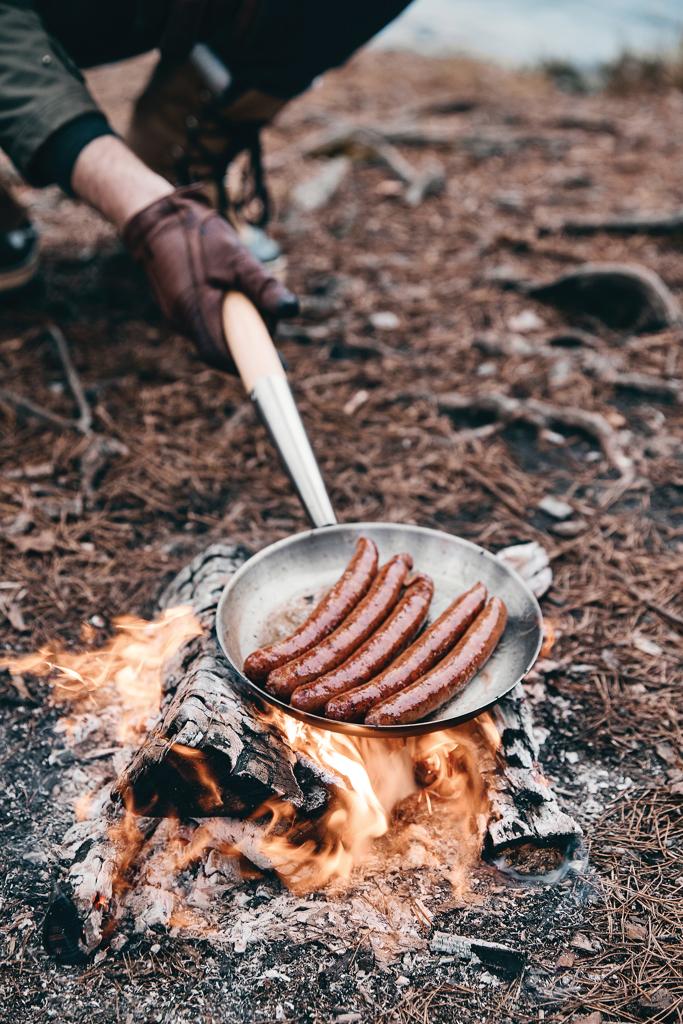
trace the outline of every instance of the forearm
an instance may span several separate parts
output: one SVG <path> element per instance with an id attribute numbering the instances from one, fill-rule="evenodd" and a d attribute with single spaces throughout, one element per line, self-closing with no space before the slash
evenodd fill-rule
<path id="1" fill-rule="evenodd" d="M 81 199 L 97 210 L 120 231 L 135 214 L 156 200 L 174 191 L 172 185 L 164 178 L 152 171 L 116 136 L 102 136 L 95 139 L 83 148 L 75 162 L 71 178 L 72 191 Z"/>

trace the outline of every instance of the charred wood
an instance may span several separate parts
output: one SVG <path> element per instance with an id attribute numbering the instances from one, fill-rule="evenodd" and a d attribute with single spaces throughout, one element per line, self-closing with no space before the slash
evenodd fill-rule
<path id="1" fill-rule="evenodd" d="M 519 684 L 510 694 L 496 705 L 491 714 L 500 736 L 500 744 L 496 767 L 487 780 L 491 814 L 486 833 L 485 854 L 494 860 L 504 855 L 505 866 L 512 867 L 521 874 L 548 876 L 560 868 L 565 857 L 576 844 L 581 835 L 581 829 L 575 821 L 559 807 L 557 800 L 538 762 L 538 745 L 534 736 L 532 715 L 522 688 Z"/>
<path id="2" fill-rule="evenodd" d="M 241 692 L 231 670 L 220 653 L 214 632 L 215 608 L 225 583 L 246 557 L 246 551 L 227 545 L 215 545 L 206 550 L 173 580 L 161 597 L 160 609 L 183 604 L 191 605 L 205 632 L 185 644 L 166 667 L 163 682 L 164 703 L 158 720 L 115 784 L 114 795 L 147 814 L 164 815 L 172 812 L 184 815 L 247 815 L 268 798 L 278 797 L 297 807 L 313 813 L 326 803 L 326 780 L 316 776 L 310 763 L 299 760 L 280 733 Z"/>

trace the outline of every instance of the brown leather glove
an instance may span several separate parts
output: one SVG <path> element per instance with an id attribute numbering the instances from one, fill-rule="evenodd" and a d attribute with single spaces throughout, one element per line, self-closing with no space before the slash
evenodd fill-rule
<path id="1" fill-rule="evenodd" d="M 230 290 L 238 290 L 247 295 L 268 321 L 298 313 L 298 301 L 292 293 L 266 271 L 262 265 L 249 253 L 230 224 L 214 210 L 198 185 L 181 188 L 146 207 L 129 220 L 123 231 L 123 240 L 135 259 L 145 268 L 161 311 L 174 328 L 194 341 L 203 359 L 215 367 L 235 371 L 224 338 L 221 313 L 224 294 Z"/>

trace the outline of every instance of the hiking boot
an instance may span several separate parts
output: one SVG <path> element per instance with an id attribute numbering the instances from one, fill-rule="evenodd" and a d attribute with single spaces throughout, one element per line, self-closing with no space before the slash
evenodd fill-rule
<path id="1" fill-rule="evenodd" d="M 0 294 L 7 293 L 22 287 L 31 281 L 37 272 L 39 257 L 39 240 L 37 232 L 29 220 L 25 210 L 17 203 L 6 186 L 0 184 Z"/>
<path id="2" fill-rule="evenodd" d="M 265 232 L 270 214 L 270 202 L 262 165 L 260 131 L 287 102 L 253 89 L 226 101 L 214 98 L 195 66 L 188 60 L 178 64 L 159 64 L 135 105 L 126 138 L 127 143 L 148 166 L 177 186 L 201 182 L 217 209 L 232 222 L 247 247 L 271 272 L 279 275 L 284 269 L 284 260 L 279 245 Z"/>

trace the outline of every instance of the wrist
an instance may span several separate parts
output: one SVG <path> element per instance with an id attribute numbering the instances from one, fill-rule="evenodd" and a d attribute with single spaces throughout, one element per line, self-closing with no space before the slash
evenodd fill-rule
<path id="1" fill-rule="evenodd" d="M 164 178 L 148 168 L 121 140 L 113 136 L 102 136 L 93 140 L 82 149 L 75 162 L 71 179 L 73 193 L 96 209 L 120 231 L 130 219 L 147 206 L 174 191 L 173 186 Z"/>

